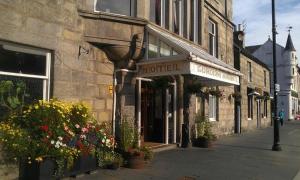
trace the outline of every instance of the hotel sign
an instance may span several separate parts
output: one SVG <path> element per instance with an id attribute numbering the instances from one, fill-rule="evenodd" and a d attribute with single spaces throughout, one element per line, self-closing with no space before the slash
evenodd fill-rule
<path id="1" fill-rule="evenodd" d="M 167 76 L 170 75 L 189 74 L 201 77 L 201 78 L 205 78 L 208 80 L 214 80 L 226 83 L 237 85 L 239 85 L 239 76 L 234 74 L 229 73 L 220 69 L 214 68 L 209 66 L 194 62 L 186 61 L 173 61 L 171 62 L 157 62 L 138 63 L 138 75 L 141 77 Z"/>
<path id="2" fill-rule="evenodd" d="M 174 62 L 155 63 L 138 65 L 139 73 L 138 71 L 139 76 L 144 77 L 163 76 L 171 75 L 175 75 L 182 74 L 188 70 L 188 64 L 182 61 L 172 61 Z"/>
<path id="3" fill-rule="evenodd" d="M 190 62 L 190 72 L 191 74 L 210 79 L 217 80 L 222 82 L 231 83 L 229 84 L 239 85 L 239 76 L 224 71 L 220 69 L 212 68 L 212 67 L 197 63 L 193 62 Z"/>

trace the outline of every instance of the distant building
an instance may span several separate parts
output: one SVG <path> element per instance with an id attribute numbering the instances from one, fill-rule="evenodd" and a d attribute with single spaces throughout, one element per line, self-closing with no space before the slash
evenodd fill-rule
<path id="1" fill-rule="evenodd" d="M 280 91 L 278 94 L 278 110 L 284 109 L 285 114 L 285 120 L 293 120 L 298 110 L 298 94 L 296 85 L 297 83 L 297 59 L 296 50 L 294 47 L 290 33 L 289 33 L 285 47 L 281 46 L 282 45 L 277 44 L 276 48 L 277 52 L 277 81 L 280 86 Z M 245 48 L 252 53 L 252 55 L 259 59 L 269 67 L 271 71 L 271 91 L 272 97 L 274 93 L 273 78 L 273 67 L 272 40 L 269 38 L 264 44 L 256 46 L 252 46 Z"/>
<path id="2" fill-rule="evenodd" d="M 253 129 L 270 126 L 271 124 L 271 116 L 270 83 L 270 71 L 267 65 L 262 62 L 245 49 L 244 43 L 245 39 L 244 32 L 240 29 L 234 33 L 234 52 L 235 68 L 240 71 L 243 75 L 240 80 L 240 86 L 236 87 L 235 94 L 240 94 L 241 98 L 238 102 L 235 97 L 235 107 L 240 109 L 240 118 L 234 118 L 236 119 L 240 119 L 240 122 L 236 122 L 238 129 L 236 129 L 236 132 L 241 132 Z"/>

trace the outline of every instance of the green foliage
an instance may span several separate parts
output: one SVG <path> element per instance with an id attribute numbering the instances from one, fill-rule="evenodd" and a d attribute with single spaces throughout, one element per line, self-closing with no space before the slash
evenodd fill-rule
<path id="1" fill-rule="evenodd" d="M 209 121 L 207 117 L 203 116 L 201 116 L 198 112 L 195 117 L 195 121 L 196 139 L 199 138 L 204 138 L 210 140 L 215 140 L 216 138 L 212 131 L 212 125 Z"/>
<path id="2" fill-rule="evenodd" d="M 1 81 L 0 84 L 0 107 L 5 111 L 4 113 L 0 115 L 0 120 L 3 119 L 5 119 L 14 113 L 21 114 L 23 110 L 24 104 L 24 99 L 29 96 L 26 92 L 26 85 L 24 82 L 20 81 L 14 84 L 12 81 Z"/>
<path id="3" fill-rule="evenodd" d="M 119 146 L 120 150 L 124 152 L 128 151 L 128 149 L 137 147 L 137 131 L 134 127 L 133 121 L 132 120 L 128 120 L 127 117 L 124 117 L 120 125 L 121 134 Z"/>
<path id="4" fill-rule="evenodd" d="M 153 151 L 148 147 L 146 146 L 144 146 L 140 148 L 140 151 L 144 153 L 144 159 L 145 161 L 149 161 L 153 159 L 154 155 Z"/>

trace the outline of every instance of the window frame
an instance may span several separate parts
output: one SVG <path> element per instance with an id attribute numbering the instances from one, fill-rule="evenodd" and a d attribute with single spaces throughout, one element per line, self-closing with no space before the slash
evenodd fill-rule
<path id="1" fill-rule="evenodd" d="M 16 43 L 12 43 L 8 42 L 0 41 L 0 45 L 8 46 L 9 47 L 13 49 L 14 49 L 15 52 L 19 52 L 32 54 L 37 55 L 41 55 L 45 56 L 46 74 L 44 75 L 37 75 L 22 73 L 17 73 L 4 71 L 0 71 L 0 75 L 6 76 L 10 76 L 27 78 L 42 79 L 43 81 L 43 100 L 49 100 L 50 98 L 50 92 L 51 78 L 50 80 L 51 74 L 51 61 L 52 55 L 51 57 L 51 52 L 46 50 L 33 47 L 24 45 L 21 45 Z"/>
<path id="2" fill-rule="evenodd" d="M 247 70 L 248 74 L 247 79 L 248 77 L 248 82 L 252 82 L 253 78 L 252 80 L 252 66 L 251 62 L 247 61 Z"/>
<path id="3" fill-rule="evenodd" d="M 247 108 L 248 111 L 247 116 L 248 120 L 252 120 L 253 118 L 253 96 L 251 95 L 247 95 L 247 104 L 248 110 Z"/>
<path id="4" fill-rule="evenodd" d="M 129 0 L 131 4 L 130 5 L 130 14 L 129 16 L 127 15 L 116 13 L 112 12 L 108 12 L 99 10 L 97 10 L 96 6 L 98 1 L 102 1 L 100 0 L 94 0 L 94 12 L 98 12 L 97 13 L 101 12 L 109 14 L 123 16 L 132 17 L 136 17 L 137 11 L 137 0 Z"/>
<path id="5" fill-rule="evenodd" d="M 213 122 L 217 121 L 218 105 L 218 99 L 217 97 L 213 95 L 209 95 L 209 121 Z"/>
<path id="6" fill-rule="evenodd" d="M 217 23 L 215 21 L 210 18 L 208 20 L 208 46 L 209 52 L 212 56 L 217 57 L 218 57 L 218 34 L 217 30 L 218 32 Z M 212 27 L 213 31 L 212 29 L 213 32 L 210 32 L 210 26 L 211 24 L 213 28 Z M 212 42 L 211 42 L 211 36 L 212 38 Z M 211 46 L 211 43 L 212 43 L 214 44 Z M 210 48 L 212 47 L 214 49 L 212 49 Z"/>
<path id="7" fill-rule="evenodd" d="M 268 116 L 268 100 L 266 99 L 264 99 L 264 118 L 267 118 Z"/>

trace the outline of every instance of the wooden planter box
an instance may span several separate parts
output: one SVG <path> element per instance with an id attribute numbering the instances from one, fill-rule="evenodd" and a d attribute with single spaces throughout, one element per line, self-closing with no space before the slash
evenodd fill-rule
<path id="1" fill-rule="evenodd" d="M 55 174 L 56 162 L 51 159 L 46 159 L 45 161 L 39 162 L 34 161 L 30 164 L 27 163 L 27 161 L 21 161 L 19 165 L 19 180 L 51 180 L 55 179 L 54 172 Z"/>
<path id="2" fill-rule="evenodd" d="M 88 156 L 79 156 L 75 161 L 73 167 L 65 172 L 64 175 L 66 177 L 75 177 L 79 174 L 86 173 L 90 173 L 92 171 L 96 170 L 98 166 L 97 165 L 97 161 L 95 157 L 90 155 L 86 155 Z"/>
<path id="3" fill-rule="evenodd" d="M 46 159 L 45 161 L 39 162 L 34 161 L 30 164 L 29 164 L 25 162 L 21 162 L 19 168 L 19 180 L 47 180 L 59 179 L 61 178 L 57 177 L 54 176 L 56 167 L 56 162 L 52 159 Z M 89 173 L 97 169 L 97 162 L 95 157 L 88 155 L 90 156 L 81 156 L 76 159 L 72 168 L 68 170 L 66 167 L 64 174 L 61 176 L 66 177 L 75 177 L 80 174 L 85 173 Z"/>

